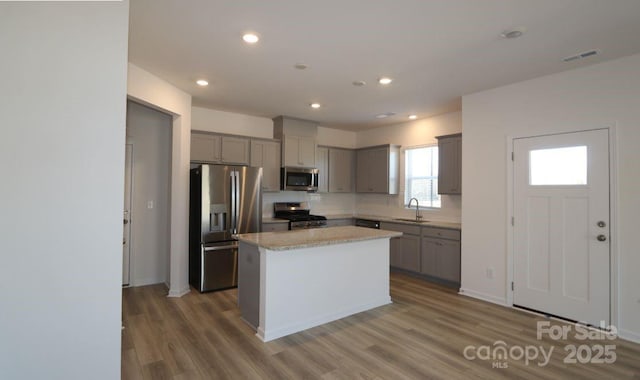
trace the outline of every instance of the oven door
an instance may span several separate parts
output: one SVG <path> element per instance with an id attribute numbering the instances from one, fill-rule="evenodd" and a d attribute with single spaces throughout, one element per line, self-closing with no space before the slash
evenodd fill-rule
<path id="1" fill-rule="evenodd" d="M 297 168 L 285 167 L 281 169 L 281 190 L 304 191 L 313 192 L 318 190 L 318 169 L 312 168 Z"/>

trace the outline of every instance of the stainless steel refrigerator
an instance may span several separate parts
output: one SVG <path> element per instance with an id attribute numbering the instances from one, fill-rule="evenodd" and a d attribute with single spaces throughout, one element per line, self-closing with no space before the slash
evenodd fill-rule
<path id="1" fill-rule="evenodd" d="M 218 165 L 200 165 L 190 170 L 189 280 L 190 284 L 201 292 L 237 287 L 237 265 L 238 259 L 236 234 L 260 232 L 262 217 L 262 196 L 261 192 L 262 168 Z"/>

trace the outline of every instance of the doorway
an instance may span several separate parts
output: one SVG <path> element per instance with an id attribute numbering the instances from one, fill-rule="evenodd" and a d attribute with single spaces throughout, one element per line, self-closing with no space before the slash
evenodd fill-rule
<path id="1" fill-rule="evenodd" d="M 134 184 L 131 188 L 131 207 L 129 217 L 130 234 L 129 285 L 135 287 L 169 282 L 170 220 L 171 188 L 171 164 L 172 116 L 132 101 L 127 101 L 127 144 L 133 144 L 131 170 L 131 177 Z"/>
<path id="2" fill-rule="evenodd" d="M 131 201 L 133 184 L 133 180 L 132 176 L 133 172 L 133 144 L 126 144 L 125 151 L 125 168 L 124 191 L 123 220 L 123 272 L 122 285 L 127 287 L 130 283 L 130 262 L 131 246 L 130 242 L 131 238 L 131 217 L 132 205 Z"/>
<path id="3" fill-rule="evenodd" d="M 610 300 L 610 209 L 609 132 L 607 128 L 594 130 L 513 139 L 513 221 L 513 305 L 574 321 L 578 321 L 597 326 L 610 324 L 611 317 Z"/>

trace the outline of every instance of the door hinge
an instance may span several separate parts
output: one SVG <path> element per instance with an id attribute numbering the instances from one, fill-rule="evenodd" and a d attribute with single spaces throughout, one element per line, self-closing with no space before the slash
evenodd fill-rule
<path id="1" fill-rule="evenodd" d="M 514 291 L 514 283 L 512 280 L 511 285 L 511 290 Z"/>
<path id="2" fill-rule="evenodd" d="M 514 152 L 511 152 L 511 160 L 514 161 L 515 161 Z"/>
<path id="3" fill-rule="evenodd" d="M 514 217 L 511 217 L 511 225 L 514 226 L 515 224 L 514 225 L 515 222 Z"/>

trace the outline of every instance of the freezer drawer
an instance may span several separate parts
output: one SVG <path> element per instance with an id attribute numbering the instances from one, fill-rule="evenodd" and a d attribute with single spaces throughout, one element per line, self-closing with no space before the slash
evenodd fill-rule
<path id="1" fill-rule="evenodd" d="M 201 276 L 200 291 L 203 292 L 236 287 L 238 282 L 237 278 L 238 254 L 237 242 L 226 242 L 222 244 L 210 245 L 204 246 L 202 250 L 201 263 Z"/>

